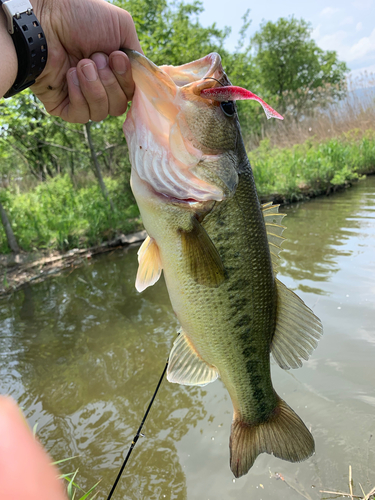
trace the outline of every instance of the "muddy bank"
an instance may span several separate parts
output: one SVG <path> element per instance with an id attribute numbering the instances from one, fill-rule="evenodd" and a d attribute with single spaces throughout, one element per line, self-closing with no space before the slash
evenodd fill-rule
<path id="1" fill-rule="evenodd" d="M 113 251 L 114 249 L 140 243 L 146 238 L 146 231 L 141 231 L 128 235 L 121 235 L 115 239 L 87 249 L 73 249 L 66 252 L 53 251 L 49 252 L 37 252 L 3 255 L 0 256 L 0 297 L 10 294 L 21 288 L 24 284 L 43 280 L 64 270 L 69 268 L 73 269 L 78 266 L 82 265 L 83 262 L 103 253 Z"/>

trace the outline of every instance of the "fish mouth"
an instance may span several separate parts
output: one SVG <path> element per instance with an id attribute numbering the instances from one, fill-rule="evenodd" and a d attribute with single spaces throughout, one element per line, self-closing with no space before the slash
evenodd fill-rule
<path id="1" fill-rule="evenodd" d="M 124 49 L 130 60 L 134 79 L 136 86 L 131 109 L 128 113 L 124 126 L 124 132 L 128 143 L 132 167 L 142 180 L 150 184 L 154 191 L 172 199 L 187 200 L 191 203 L 213 200 L 222 201 L 226 196 L 225 192 L 232 188 L 225 189 L 225 183 L 219 178 L 217 183 L 207 179 L 202 168 L 203 162 L 212 161 L 217 157 L 214 152 L 203 151 L 199 144 L 194 143 L 184 117 L 185 108 L 188 104 L 184 94 L 186 89 L 200 83 L 208 74 L 219 78 L 224 75 L 219 54 L 213 53 L 199 60 L 178 67 L 168 66 L 159 67 L 142 54 L 132 50 Z M 206 84 L 212 87 L 212 80 Z M 205 100 L 201 99 L 205 106 Z"/>
<path id="2" fill-rule="evenodd" d="M 128 49 L 120 49 L 127 54 L 132 63 L 136 63 L 143 66 L 146 70 L 157 76 L 161 77 L 164 82 L 169 82 L 163 77 L 167 74 L 176 87 L 183 87 L 195 82 L 206 79 L 211 79 L 220 81 L 225 74 L 222 67 L 220 54 L 214 52 L 209 54 L 201 59 L 178 66 L 167 65 L 163 65 L 159 67 L 142 54 L 134 50 Z"/>

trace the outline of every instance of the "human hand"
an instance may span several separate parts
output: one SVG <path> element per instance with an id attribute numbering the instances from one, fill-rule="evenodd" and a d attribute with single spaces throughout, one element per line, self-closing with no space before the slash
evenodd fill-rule
<path id="1" fill-rule="evenodd" d="M 1 500 L 67 500 L 62 483 L 58 478 L 58 471 L 51 463 L 49 457 L 38 442 L 33 436 L 20 410 L 11 398 L 0 396 L 0 478 Z"/>
<path id="2" fill-rule="evenodd" d="M 46 67 L 31 89 L 42 102 L 49 113 L 70 122 L 85 123 L 90 119 L 94 121 L 103 120 L 107 115 L 118 116 L 126 112 L 128 100 L 131 100 L 134 90 L 130 63 L 126 55 L 117 49 L 125 47 L 141 51 L 133 21 L 129 13 L 103 0 L 31 0 L 36 15 L 44 31 L 48 46 L 48 57 Z"/>

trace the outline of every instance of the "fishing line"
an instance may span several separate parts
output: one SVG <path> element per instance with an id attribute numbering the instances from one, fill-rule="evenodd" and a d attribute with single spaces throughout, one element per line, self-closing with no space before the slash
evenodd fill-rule
<path id="1" fill-rule="evenodd" d="M 210 79 L 214 80 L 220 84 L 222 86 L 226 86 L 217 79 L 213 77 L 205 77 L 202 79 Z"/>
<path id="2" fill-rule="evenodd" d="M 137 432 L 134 437 L 128 452 L 124 461 L 120 469 L 115 481 L 109 494 L 107 500 L 111 499 L 117 485 L 123 472 L 131 454 L 140 436 L 144 436 L 141 433 L 142 428 L 147 418 L 149 412 L 154 401 L 163 379 L 168 367 L 168 360 L 163 371 L 156 388 L 148 406 Z"/>

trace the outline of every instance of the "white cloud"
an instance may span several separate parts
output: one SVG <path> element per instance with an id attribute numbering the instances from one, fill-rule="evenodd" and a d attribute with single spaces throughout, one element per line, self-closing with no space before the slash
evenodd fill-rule
<path id="1" fill-rule="evenodd" d="M 351 79 L 362 78 L 365 74 L 369 75 L 369 84 L 370 86 L 374 86 L 375 73 L 375 63 L 371 65 L 363 67 L 353 70 L 349 73 L 349 75 Z"/>
<path id="2" fill-rule="evenodd" d="M 329 35 L 325 35 L 318 39 L 317 41 L 320 47 L 324 50 L 334 50 L 339 53 L 339 57 L 343 58 L 343 53 L 347 51 L 344 44 L 345 39 L 348 37 L 348 32 L 341 30 L 336 32 Z"/>
<path id="3" fill-rule="evenodd" d="M 340 9 L 330 7 L 326 7 L 320 12 L 320 16 L 325 17 L 330 17 L 334 14 L 340 11 Z"/>
<path id="4" fill-rule="evenodd" d="M 354 23 L 354 18 L 352 16 L 348 16 L 344 18 L 340 23 L 340 25 L 344 26 L 345 25 L 349 25 Z"/>
<path id="5" fill-rule="evenodd" d="M 348 56 L 349 60 L 353 60 L 362 58 L 367 56 L 373 52 L 375 57 L 375 27 L 369 36 L 361 38 L 359 41 L 350 48 Z"/>
<path id="6" fill-rule="evenodd" d="M 321 35 L 320 34 L 321 24 L 319 24 L 316 28 L 315 27 L 311 33 L 311 37 L 316 40 L 320 38 Z"/>
<path id="7" fill-rule="evenodd" d="M 357 32 L 361 31 L 363 27 L 362 22 L 358 22 L 356 25 L 356 30 Z"/>

